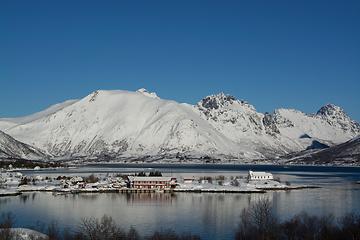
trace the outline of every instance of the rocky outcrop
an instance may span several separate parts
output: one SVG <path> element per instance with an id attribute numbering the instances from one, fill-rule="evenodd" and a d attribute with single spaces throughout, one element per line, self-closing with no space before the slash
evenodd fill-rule
<path id="1" fill-rule="evenodd" d="M 315 116 L 324 120 L 329 124 L 332 126 L 337 127 L 342 129 L 344 133 L 350 133 L 355 135 L 359 133 L 360 129 L 359 123 L 350 119 L 346 113 L 342 108 L 335 106 L 331 104 L 326 104 L 328 105 L 321 107 Z"/>
<path id="2" fill-rule="evenodd" d="M 270 113 L 266 112 L 262 121 L 265 129 L 266 134 L 268 134 L 274 137 L 278 134 L 280 134 L 280 132 L 277 127 L 275 122 Z"/>

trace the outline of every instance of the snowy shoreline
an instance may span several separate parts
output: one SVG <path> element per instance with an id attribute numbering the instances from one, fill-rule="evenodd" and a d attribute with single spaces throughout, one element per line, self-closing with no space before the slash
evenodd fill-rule
<path id="1" fill-rule="evenodd" d="M 124 179 L 114 174 L 102 178 L 101 174 L 97 176 L 93 174 L 87 173 L 88 177 L 75 177 L 76 179 L 68 177 L 64 179 L 63 177 L 59 178 L 50 178 L 41 174 L 35 177 L 23 175 L 19 172 L 9 171 L 1 174 L 2 185 L 0 189 L 0 197 L 11 196 L 16 196 L 26 192 L 51 192 L 55 195 L 59 195 L 75 193 L 135 193 L 148 192 L 146 193 L 159 192 L 154 189 L 143 189 L 130 188 Z M 170 192 L 209 193 L 264 193 L 267 191 L 288 190 L 299 190 L 307 188 L 317 188 L 317 186 L 301 185 L 290 186 L 290 183 L 281 183 L 274 180 L 250 181 L 246 178 L 227 180 L 213 179 L 208 182 L 207 180 L 197 180 L 193 179 L 190 181 L 183 179 L 176 180 L 176 188 L 166 189 L 162 192 Z M 91 177 L 98 179 L 94 182 L 86 182 L 85 179 Z M 23 184 L 24 178 L 27 178 L 27 182 Z"/>

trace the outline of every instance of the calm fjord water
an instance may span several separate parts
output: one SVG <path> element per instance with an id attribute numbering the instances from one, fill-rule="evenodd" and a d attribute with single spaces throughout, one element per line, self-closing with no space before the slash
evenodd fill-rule
<path id="1" fill-rule="evenodd" d="M 58 222 L 61 228 L 68 227 L 76 230 L 82 217 L 95 217 L 99 218 L 105 214 L 112 216 L 119 226 L 127 230 L 133 225 L 142 236 L 149 235 L 156 230 L 165 229 L 173 229 L 180 233 L 185 231 L 200 235 L 204 239 L 232 239 L 239 220 L 239 215 L 242 209 L 260 198 L 269 197 L 273 202 L 273 211 L 283 219 L 287 219 L 304 210 L 311 214 L 321 215 L 331 213 L 337 218 L 348 212 L 354 212 L 360 215 L 360 185 L 353 183 L 360 180 L 360 168 L 336 167 L 290 166 L 258 165 L 199 165 L 181 164 L 177 165 L 147 164 L 90 164 L 74 170 L 22 172 L 29 175 L 36 175 L 40 174 L 54 177 L 60 175 L 74 175 L 81 176 L 90 173 L 105 175 L 109 173 L 133 173 L 142 171 L 147 172 L 154 170 L 162 172 L 164 176 L 171 176 L 181 178 L 224 175 L 228 180 L 232 176 L 245 176 L 250 167 L 255 171 L 264 171 L 273 173 L 275 177 L 280 177 L 282 182 L 288 181 L 293 184 L 314 185 L 322 188 L 285 191 L 269 191 L 264 194 L 179 193 L 166 194 L 162 193 L 142 193 L 136 194 L 114 193 L 101 193 L 58 196 L 54 197 L 49 193 L 30 193 L 15 197 L 0 198 L 0 211 L 12 211 L 17 217 L 16 227 L 25 227 L 35 225 L 37 220 L 47 223 L 54 219 Z"/>

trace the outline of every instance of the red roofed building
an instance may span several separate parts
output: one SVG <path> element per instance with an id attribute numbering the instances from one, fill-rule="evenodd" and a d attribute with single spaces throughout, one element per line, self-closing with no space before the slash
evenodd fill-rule
<path id="1" fill-rule="evenodd" d="M 168 177 L 129 177 L 130 184 L 130 188 L 143 189 L 168 189 L 175 188 L 176 186 L 176 178 Z"/>

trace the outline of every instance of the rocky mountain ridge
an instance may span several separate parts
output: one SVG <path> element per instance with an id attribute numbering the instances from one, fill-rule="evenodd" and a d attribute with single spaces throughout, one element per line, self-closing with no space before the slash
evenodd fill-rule
<path id="1" fill-rule="evenodd" d="M 20 141 L 36 147 L 54 158 L 58 157 L 67 158 L 84 157 L 89 158 L 108 159 L 146 157 L 167 158 L 183 156 L 200 157 L 210 157 L 224 159 L 248 159 L 273 157 L 303 150 L 312 145 L 314 141 L 330 146 L 342 143 L 360 134 L 359 124 L 351 120 L 341 108 L 329 104 L 321 108 L 317 114 L 307 114 L 291 109 L 276 109 L 273 114 L 257 112 L 255 108 L 244 100 L 236 100 L 234 96 L 222 94 L 207 96 L 195 105 L 181 104 L 174 101 L 161 99 L 154 93 L 150 93 L 145 89 L 141 89 L 136 92 L 118 90 L 106 91 L 102 90 L 96 91 L 80 100 L 73 100 L 62 103 L 43 111 L 21 119 L 0 119 L 0 129 Z"/>

